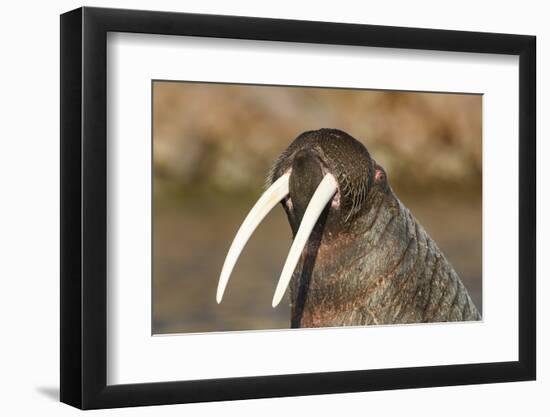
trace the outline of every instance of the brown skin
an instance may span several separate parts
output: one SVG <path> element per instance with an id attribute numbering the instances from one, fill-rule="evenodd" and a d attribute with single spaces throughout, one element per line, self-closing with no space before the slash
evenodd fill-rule
<path id="1" fill-rule="evenodd" d="M 338 181 L 338 191 L 319 219 L 301 257 L 290 284 L 291 327 L 328 327 L 335 326 L 480 320 L 480 315 L 456 272 L 424 229 L 395 195 L 389 185 L 385 171 L 377 164 L 363 145 L 346 133 L 335 129 L 323 129 L 303 133 L 283 153 L 275 164 L 269 177 L 269 185 L 290 169 L 289 197 L 282 202 L 295 236 L 306 208 L 316 188 L 326 174 L 331 173 Z"/>

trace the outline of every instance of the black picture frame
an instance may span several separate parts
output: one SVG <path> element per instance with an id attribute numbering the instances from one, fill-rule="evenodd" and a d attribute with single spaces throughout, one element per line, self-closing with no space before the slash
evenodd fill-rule
<path id="1" fill-rule="evenodd" d="M 61 295 L 61 371 L 60 375 L 61 401 L 79 408 L 86 409 L 335 393 L 533 380 L 536 376 L 536 135 L 535 127 L 536 88 L 536 40 L 533 36 L 272 19 L 258 18 L 96 8 L 84 7 L 61 15 Z M 106 299 L 107 180 L 106 41 L 108 32 L 121 32 L 344 45 L 516 55 L 519 61 L 519 361 L 506 362 L 266 376 L 107 386 Z"/>

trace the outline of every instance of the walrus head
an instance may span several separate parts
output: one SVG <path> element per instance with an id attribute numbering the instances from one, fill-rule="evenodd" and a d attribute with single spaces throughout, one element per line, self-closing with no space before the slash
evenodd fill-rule
<path id="1" fill-rule="evenodd" d="M 252 233 L 265 216 L 278 202 L 282 202 L 294 236 L 294 240 L 281 274 L 272 303 L 273 307 L 278 306 L 294 274 L 291 296 L 293 322 L 299 321 L 311 284 L 314 265 L 330 269 L 331 265 L 341 263 L 338 257 L 339 249 L 343 249 L 358 236 L 362 234 L 366 226 L 365 216 L 374 201 L 377 193 L 386 193 L 389 188 L 384 171 L 371 157 L 364 145 L 343 131 L 332 128 L 306 132 L 298 136 L 276 161 L 268 176 L 267 189 L 252 209 L 239 230 L 228 253 L 221 273 L 217 294 L 217 302 L 221 302 L 230 274 L 239 255 Z M 316 282 L 317 287 L 322 288 L 322 282 Z M 323 257 L 317 256 L 322 251 Z"/>
<path id="2" fill-rule="evenodd" d="M 334 129 L 321 129 L 303 133 L 284 151 L 275 163 L 268 177 L 268 185 L 271 185 L 286 174 L 289 174 L 289 193 L 282 201 L 294 234 L 296 235 L 305 212 L 315 192 L 323 180 L 328 181 L 328 177 L 335 181 L 335 191 L 330 204 L 326 206 L 326 226 L 331 232 L 348 231 L 353 228 L 353 220 L 362 214 L 369 206 L 365 204 L 372 188 L 385 188 L 387 184 L 384 171 L 371 157 L 364 145 L 345 132 Z"/>

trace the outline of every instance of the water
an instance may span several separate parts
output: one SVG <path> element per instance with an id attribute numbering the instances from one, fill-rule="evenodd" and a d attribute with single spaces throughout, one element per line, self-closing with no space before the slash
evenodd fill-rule
<path id="1" fill-rule="evenodd" d="M 240 224 L 256 200 L 256 196 L 242 196 L 237 199 L 210 196 L 206 199 L 191 198 L 159 203 L 155 199 L 154 223 L 153 334 L 289 328 L 290 316 L 287 298 L 275 309 L 270 306 L 274 291 L 291 242 L 291 232 L 283 209 L 279 206 L 274 209 L 252 237 L 241 255 L 233 272 L 222 303 L 218 305 L 215 299 L 218 278 L 227 251 Z M 461 277 L 475 303 L 481 311 L 482 282 L 481 277 L 481 198 L 468 195 L 447 196 L 437 192 L 424 196 L 403 195 L 399 196 L 436 242 Z"/>

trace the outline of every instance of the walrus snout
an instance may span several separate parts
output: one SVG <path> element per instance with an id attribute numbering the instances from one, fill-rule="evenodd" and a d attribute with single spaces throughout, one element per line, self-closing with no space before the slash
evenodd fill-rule
<path id="1" fill-rule="evenodd" d="M 319 185 L 325 176 L 330 173 L 327 167 L 323 163 L 319 156 L 314 150 L 302 149 L 296 153 L 293 157 L 289 180 L 289 195 L 283 202 L 284 207 L 288 215 L 290 224 L 295 236 L 302 221 L 303 217 L 312 198 Z M 326 208 L 327 212 L 331 205 L 327 204 Z M 338 190 L 333 198 L 333 201 L 337 196 Z"/>

